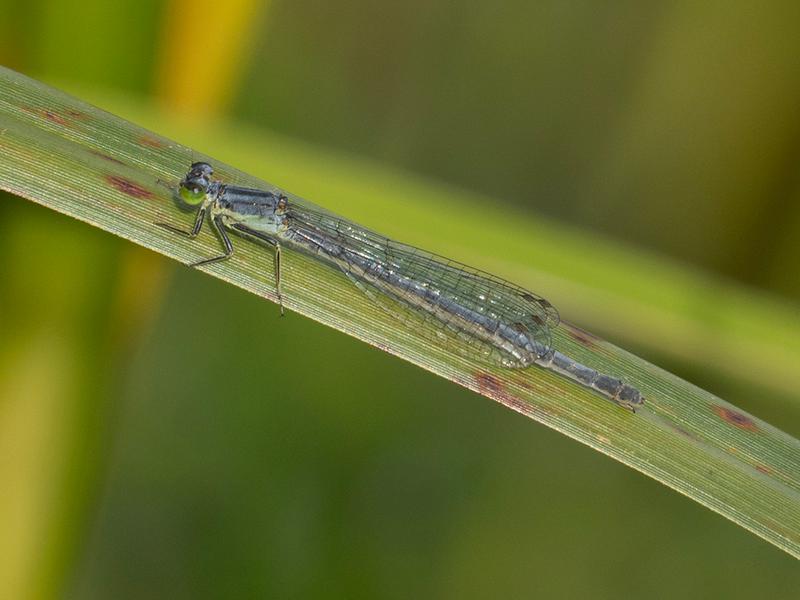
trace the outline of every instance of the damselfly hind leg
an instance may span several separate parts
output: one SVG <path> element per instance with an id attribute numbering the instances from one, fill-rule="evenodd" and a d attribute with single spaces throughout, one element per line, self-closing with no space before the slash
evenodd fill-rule
<path id="1" fill-rule="evenodd" d="M 223 261 L 229 259 L 233 253 L 233 246 L 226 232 L 219 216 L 215 216 L 211 221 L 213 227 L 219 236 L 224 246 L 224 254 L 194 262 L 189 264 L 190 267 L 197 267 Z"/>
<path id="2" fill-rule="evenodd" d="M 282 317 L 285 315 L 282 298 L 281 283 L 281 245 L 277 241 L 274 243 L 275 249 L 275 269 L 276 285 L 277 297 L 280 309 L 280 313 Z"/>
<path id="3" fill-rule="evenodd" d="M 285 315 L 282 298 L 281 275 L 281 245 L 277 240 L 262 232 L 256 231 L 240 223 L 235 223 L 230 226 L 241 234 L 254 238 L 258 241 L 267 243 L 275 248 L 275 269 L 276 291 L 277 299 L 279 304 L 281 317 Z"/>

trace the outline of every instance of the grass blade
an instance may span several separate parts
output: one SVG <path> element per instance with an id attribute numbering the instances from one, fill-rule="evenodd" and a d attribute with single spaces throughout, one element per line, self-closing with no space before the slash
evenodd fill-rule
<path id="1" fill-rule="evenodd" d="M 604 453 L 660 481 L 725 516 L 795 556 L 800 556 L 800 443 L 783 432 L 708 393 L 566 322 L 555 331 L 556 348 L 603 372 L 621 376 L 645 393 L 646 407 L 633 415 L 556 375 L 534 368 L 518 371 L 488 368 L 429 344 L 376 307 L 336 271 L 299 254 L 288 252 L 285 257 L 284 294 L 286 307 L 359 338 L 506 405 Z M 0 70 L 0 187 L 101 228 L 184 263 L 219 253 L 219 242 L 207 231 L 196 242 L 182 239 L 152 225 L 158 221 L 189 223 L 192 218 L 174 205 L 171 189 L 193 160 L 210 159 L 222 180 L 268 189 L 275 187 L 9 70 Z M 227 263 L 206 267 L 208 273 L 266 298 L 275 299 L 271 254 L 262 247 L 236 239 L 237 254 Z"/>

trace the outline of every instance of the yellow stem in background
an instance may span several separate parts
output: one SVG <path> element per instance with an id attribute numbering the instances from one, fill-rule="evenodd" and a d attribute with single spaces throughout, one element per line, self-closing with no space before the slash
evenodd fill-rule
<path id="1" fill-rule="evenodd" d="M 264 22 L 263 17 L 270 4 L 270 0 L 229 0 L 224 3 L 212 0 L 173 0 L 168 6 L 164 20 L 161 40 L 160 63 L 157 67 L 157 94 L 163 107 L 191 118 L 208 118 L 218 116 L 226 111 L 244 72 L 255 35 L 256 24 Z"/>
<path id="2" fill-rule="evenodd" d="M 0 375 L 0 465 L 0 478 L 3 488 L 0 499 L 0 588 L 4 597 L 23 600 L 47 597 L 43 591 L 50 583 L 50 565 L 46 557 L 55 545 L 53 520 L 63 499 L 65 465 L 67 454 L 62 443 L 73 425 L 64 409 L 73 405 L 76 392 L 74 350 L 56 334 L 46 332 L 44 327 L 14 342 L 12 349 L 5 348 Z"/>

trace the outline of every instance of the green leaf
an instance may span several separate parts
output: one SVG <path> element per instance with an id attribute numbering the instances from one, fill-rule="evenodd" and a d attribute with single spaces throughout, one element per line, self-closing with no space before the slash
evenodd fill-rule
<path id="1" fill-rule="evenodd" d="M 339 272 L 306 256 L 289 251 L 284 256 L 283 288 L 286 307 L 354 336 L 475 391 L 562 432 L 674 488 L 796 556 L 800 556 L 800 445 L 796 439 L 710 394 L 566 322 L 554 332 L 554 347 L 594 368 L 625 379 L 644 393 L 647 404 L 634 415 L 557 375 L 535 367 L 523 370 L 492 368 L 433 345 L 375 306 Z M 207 230 L 192 242 L 153 225 L 164 221 L 187 228 L 193 216 L 176 208 L 172 190 L 193 160 L 210 160 L 222 180 L 272 190 L 274 186 L 11 71 L 0 72 L 0 187 L 82 220 L 184 263 L 219 254 L 219 241 Z M 485 220 L 486 210 L 465 208 L 449 190 L 396 178 L 376 178 L 372 169 L 364 168 L 361 183 L 352 183 L 337 194 L 370 200 L 362 215 L 366 220 L 379 213 L 408 213 L 418 227 L 399 238 L 414 243 L 437 237 L 438 225 L 457 213 L 460 218 L 451 227 L 454 236 L 465 235 L 457 256 L 471 263 L 488 260 L 473 248 L 469 232 L 480 231 L 487 244 L 510 249 L 509 255 L 533 257 L 516 265 L 494 264 L 522 284 L 540 279 L 564 290 L 562 267 L 589 289 L 605 287 L 627 307 L 664 306 L 682 303 L 680 291 L 643 274 L 646 265 L 622 253 L 593 260 L 585 241 L 556 232 L 546 225 L 514 224 L 500 228 L 501 217 Z M 275 301 L 272 250 L 237 238 L 232 260 L 204 268 L 209 274 Z M 762 314 L 765 338 L 772 341 L 766 361 L 773 375 L 796 363 L 798 331 L 790 326 L 775 334 L 787 319 L 779 310 L 775 318 Z M 273 169 L 299 181 L 299 167 L 286 158 L 272 163 Z M 313 183 L 304 182 L 298 186 L 313 194 Z M 565 261 L 564 256 L 582 256 L 582 261 Z M 325 181 L 325 166 L 315 180 Z M 652 297 L 652 306 L 641 300 Z"/>

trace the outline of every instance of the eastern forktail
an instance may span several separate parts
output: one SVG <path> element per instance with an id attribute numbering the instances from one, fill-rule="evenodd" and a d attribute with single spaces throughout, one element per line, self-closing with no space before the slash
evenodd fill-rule
<path id="1" fill-rule="evenodd" d="M 178 186 L 178 196 L 188 207 L 197 207 L 196 219 L 190 232 L 165 223 L 157 225 L 190 238 L 197 237 L 207 216 L 225 246 L 223 254 L 189 264 L 194 267 L 228 259 L 235 251 L 226 230 L 271 245 L 275 250 L 275 275 L 278 300 L 283 314 L 281 287 L 281 248 L 285 245 L 337 267 L 371 299 L 427 337 L 436 340 L 455 340 L 461 352 L 507 368 L 525 368 L 534 364 L 553 371 L 601 394 L 615 403 L 633 411 L 645 401 L 636 388 L 577 362 L 551 347 L 551 329 L 559 324 L 559 314 L 549 302 L 535 294 L 489 274 L 419 249 L 391 240 L 335 215 L 311 209 L 277 193 L 225 184 L 213 178 L 213 168 L 206 162 L 195 162 Z"/>

